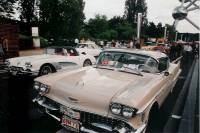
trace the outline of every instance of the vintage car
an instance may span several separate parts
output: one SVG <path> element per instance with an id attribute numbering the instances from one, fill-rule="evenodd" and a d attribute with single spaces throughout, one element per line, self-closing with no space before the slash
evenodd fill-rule
<path id="1" fill-rule="evenodd" d="M 44 54 L 40 55 L 27 56 L 21 57 L 11 58 L 7 60 L 6 60 L 5 64 L 6 63 L 10 72 L 15 75 L 18 74 L 29 74 L 33 76 L 42 75 L 47 75 L 45 74 L 56 72 L 60 70 L 66 69 L 70 67 L 79 67 L 91 65 L 95 63 L 97 61 L 96 60 L 93 56 L 89 55 L 80 54 L 72 47 L 62 46 L 64 47 L 55 46 L 51 46 L 53 47 L 49 47 L 44 50 Z"/>
<path id="2" fill-rule="evenodd" d="M 168 56 L 161 52 L 124 49 L 109 49 L 102 52 L 99 57 L 95 66 L 91 66 L 78 69 L 71 71 L 53 74 L 36 78 L 33 87 L 38 95 L 33 101 L 40 107 L 44 109 L 46 113 L 59 121 L 62 126 L 71 131 L 80 132 L 117 132 L 121 133 L 138 132 L 143 132 L 147 129 L 151 129 L 151 119 L 157 110 L 159 109 L 170 92 L 172 92 L 179 75 L 181 71 L 178 63 L 176 64 L 170 62 Z"/>
<path id="3" fill-rule="evenodd" d="M 80 43 L 76 46 L 76 50 L 80 52 L 79 53 L 92 55 L 93 56 L 97 58 L 102 50 L 101 47 L 100 47 L 93 42 L 87 42 L 85 43 Z"/>

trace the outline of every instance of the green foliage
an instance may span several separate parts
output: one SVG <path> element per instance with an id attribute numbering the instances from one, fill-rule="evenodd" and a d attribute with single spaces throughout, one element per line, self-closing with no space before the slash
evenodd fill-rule
<path id="1" fill-rule="evenodd" d="M 99 16 L 101 15 L 96 15 L 94 19 L 90 19 L 87 25 L 88 25 L 87 28 L 88 26 L 88 31 L 91 37 L 96 38 L 101 38 L 100 35 L 101 34 L 107 30 L 109 26 L 108 24 L 107 17 L 105 15 Z"/>
<path id="2" fill-rule="evenodd" d="M 125 3 L 125 11 L 124 15 L 127 20 L 130 24 L 136 23 L 137 21 L 137 15 L 138 13 L 142 13 L 143 15 L 143 22 L 146 18 L 147 12 L 147 5 L 145 1 L 146 0 L 126 0 Z"/>
<path id="3" fill-rule="evenodd" d="M 117 39 L 118 35 L 117 31 L 110 29 L 112 30 L 108 30 L 104 32 L 103 32 L 99 35 L 99 39 L 103 39 L 110 40 L 114 39 L 114 40 L 118 39 L 118 37 Z"/>
<path id="4" fill-rule="evenodd" d="M 0 0 L 0 15 L 1 17 L 5 17 L 10 18 L 14 12 L 13 13 L 14 5 L 13 7 L 14 3 L 18 0 Z"/>
<path id="5" fill-rule="evenodd" d="M 133 29 L 131 25 L 132 24 L 127 23 L 129 22 L 125 22 L 121 24 L 120 24 L 117 30 L 118 30 L 118 38 L 121 40 L 127 40 L 132 39 L 133 35 L 136 35 L 136 29 Z"/>
<path id="6" fill-rule="evenodd" d="M 48 38 L 53 38 L 56 40 L 58 40 L 62 38 L 72 38 L 77 37 L 81 29 L 81 26 L 85 17 L 83 11 L 85 3 L 84 4 L 83 0 L 40 0 L 40 6 L 39 4 L 40 10 L 40 15 L 41 29 L 41 33 Z"/>
<path id="7" fill-rule="evenodd" d="M 36 9 L 35 8 L 35 4 L 36 0 L 20 0 L 18 1 L 19 7 L 18 9 L 20 13 L 20 19 L 23 21 L 28 23 L 29 24 L 34 21 L 36 21 L 37 18 L 35 13 Z"/>
<path id="8" fill-rule="evenodd" d="M 43 48 L 50 46 L 49 45 L 48 40 L 42 37 L 40 37 L 40 47 Z"/>

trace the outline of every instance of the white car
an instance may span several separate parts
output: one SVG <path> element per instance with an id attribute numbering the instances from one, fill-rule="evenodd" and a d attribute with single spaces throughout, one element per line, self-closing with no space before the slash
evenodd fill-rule
<path id="1" fill-rule="evenodd" d="M 7 64 L 8 68 L 8 69 L 13 75 L 22 74 L 29 74 L 33 76 L 45 75 L 49 73 L 53 73 L 58 71 L 60 70 L 73 68 L 82 67 L 88 66 L 93 64 L 97 61 L 96 60 L 93 56 L 89 55 L 79 54 L 76 50 L 76 49 L 72 47 L 68 47 L 64 46 L 62 47 L 54 46 L 46 49 L 45 48 L 44 54 L 40 55 L 29 56 L 12 58 L 8 59 L 5 63 Z"/>
<path id="2" fill-rule="evenodd" d="M 95 57 L 98 57 L 99 55 L 102 51 L 102 49 L 97 45 L 93 42 L 87 42 L 85 43 L 79 43 L 76 48 L 76 49 L 79 53 L 91 55 Z"/>

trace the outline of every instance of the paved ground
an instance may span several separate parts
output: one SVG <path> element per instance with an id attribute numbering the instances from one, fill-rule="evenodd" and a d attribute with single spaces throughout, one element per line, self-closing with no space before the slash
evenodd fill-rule
<path id="1" fill-rule="evenodd" d="M 10 76 L 4 72 L 2 74 L 0 71 L 0 106 L 0 120 L 0 132 L 19 132 L 24 133 L 22 132 L 38 133 L 42 132 L 50 133 L 54 133 L 60 129 L 61 128 L 58 122 L 54 121 L 53 119 L 49 118 L 46 116 L 40 117 L 36 112 L 38 111 L 32 109 L 34 105 L 31 103 L 32 96 L 30 95 L 33 81 L 33 78 L 26 76 Z M 163 130 L 167 121 L 171 115 L 175 102 L 177 99 L 185 81 L 187 75 L 192 63 L 192 60 L 189 60 L 183 59 L 181 63 L 182 72 L 176 85 L 174 89 L 174 93 L 169 96 L 162 107 L 161 108 L 158 115 L 159 120 L 155 123 L 157 123 L 157 128 L 155 132 L 163 132 Z"/>

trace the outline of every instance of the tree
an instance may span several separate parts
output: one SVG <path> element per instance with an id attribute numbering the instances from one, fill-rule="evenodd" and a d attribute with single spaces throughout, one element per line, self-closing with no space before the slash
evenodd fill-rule
<path id="1" fill-rule="evenodd" d="M 36 21 L 37 18 L 35 13 L 36 11 L 36 0 L 19 0 L 18 5 L 19 3 L 19 7 L 18 9 L 20 13 L 20 19 L 25 22 L 27 22 L 27 23 L 29 26 L 31 22 Z"/>
<path id="2" fill-rule="evenodd" d="M 41 32 L 42 34 L 49 38 L 53 38 L 57 40 L 59 39 L 66 38 L 70 39 L 75 38 L 78 36 L 84 21 L 85 17 L 83 12 L 85 4 L 83 1 L 84 0 L 40 0 L 40 5 L 39 3 L 40 10 L 40 14 Z"/>
<path id="3" fill-rule="evenodd" d="M 148 25 L 147 30 L 146 28 L 146 33 L 148 37 L 153 38 L 157 38 L 157 29 L 156 25 L 152 22 L 151 21 Z"/>
<path id="4" fill-rule="evenodd" d="M 107 17 L 104 15 L 100 16 L 102 15 L 96 15 L 94 19 L 90 19 L 88 22 L 88 29 L 90 36 L 94 38 L 101 38 L 102 37 L 102 35 L 101 36 L 101 37 L 100 36 L 100 34 L 102 34 L 104 32 L 105 32 L 109 29 L 108 20 L 107 22 Z"/>
<path id="5" fill-rule="evenodd" d="M 137 21 L 137 15 L 138 13 L 142 13 L 143 15 L 143 19 L 144 17 L 143 22 L 146 18 L 147 12 L 147 5 L 145 1 L 146 0 L 126 0 L 125 3 L 125 11 L 124 15 L 127 20 L 130 24 L 136 23 Z"/>
<path id="6" fill-rule="evenodd" d="M 14 7 L 15 6 L 13 6 L 16 1 L 17 0 L 0 0 L 0 17 L 5 17 L 10 18 L 14 12 L 13 13 Z"/>
<path id="7" fill-rule="evenodd" d="M 123 23 L 119 26 L 117 30 L 118 32 L 118 39 L 123 40 L 127 40 L 132 39 L 133 36 L 136 35 L 136 30 L 132 28 L 131 24 L 127 23 L 129 22 L 125 22 Z"/>
<path id="8" fill-rule="evenodd" d="M 163 27 L 161 21 L 159 24 L 158 22 L 156 29 L 157 27 L 156 33 L 157 31 L 156 35 L 157 33 L 156 37 L 158 38 L 160 38 L 164 37 L 164 29 L 166 28 Z"/>

